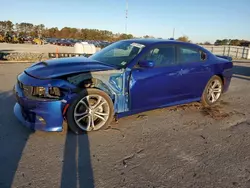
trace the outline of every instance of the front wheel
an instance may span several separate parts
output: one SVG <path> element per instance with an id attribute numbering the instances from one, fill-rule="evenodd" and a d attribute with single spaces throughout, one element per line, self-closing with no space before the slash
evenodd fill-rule
<path id="1" fill-rule="evenodd" d="M 218 76 L 213 76 L 209 81 L 206 86 L 203 92 L 202 96 L 201 101 L 204 106 L 210 106 L 216 103 L 217 103 L 221 96 L 223 91 L 223 84 L 221 78 Z"/>
<path id="2" fill-rule="evenodd" d="M 80 93 L 78 97 L 73 102 L 68 109 L 67 112 L 66 116 L 69 128 L 76 134 L 80 134 L 85 132 L 94 131 L 105 128 L 110 124 L 113 118 L 114 114 L 113 103 L 110 97 L 104 92 L 100 90 L 92 88 L 88 88 L 90 89 L 86 89 Z"/>

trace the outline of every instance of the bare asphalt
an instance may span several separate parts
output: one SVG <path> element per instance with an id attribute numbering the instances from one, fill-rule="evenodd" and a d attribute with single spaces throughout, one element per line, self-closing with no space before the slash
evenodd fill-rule
<path id="1" fill-rule="evenodd" d="M 250 188 L 250 63 L 235 63 L 233 79 L 229 91 L 223 97 L 217 106 L 205 109 L 198 103 L 156 110 L 120 119 L 118 123 L 113 123 L 110 129 L 79 136 L 74 135 L 69 132 L 63 133 L 32 132 L 19 123 L 13 114 L 14 98 L 12 94 L 12 88 L 16 80 L 16 75 L 31 64 L 0 64 L 0 188 L 15 187 L 24 188 L 28 187 L 51 188 L 55 187 L 70 188 L 89 188 L 96 187 L 100 188 L 127 187 L 145 188 L 150 187 L 173 187 L 180 188 L 184 187 L 219 188 L 241 187 Z"/>

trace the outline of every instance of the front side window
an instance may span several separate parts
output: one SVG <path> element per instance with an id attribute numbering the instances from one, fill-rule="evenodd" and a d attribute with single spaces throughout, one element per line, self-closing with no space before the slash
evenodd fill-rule
<path id="1" fill-rule="evenodd" d="M 175 46 L 171 45 L 160 45 L 162 46 L 157 46 L 152 48 L 146 55 L 144 60 L 151 61 L 153 61 L 155 63 L 155 67 L 169 66 L 174 65 L 176 61 L 175 60 Z"/>
<path id="2" fill-rule="evenodd" d="M 200 62 L 206 60 L 206 56 L 205 52 L 202 51 L 197 48 L 187 47 L 179 47 L 179 56 L 178 54 L 179 63 L 185 63 Z"/>
<path id="3" fill-rule="evenodd" d="M 91 59 L 102 62 L 103 63 L 112 65 L 117 67 L 120 68 L 126 67 L 126 65 L 136 57 L 141 51 L 145 46 L 145 45 L 138 43 L 130 41 L 119 41 L 108 46 L 100 51 L 89 57 Z"/>

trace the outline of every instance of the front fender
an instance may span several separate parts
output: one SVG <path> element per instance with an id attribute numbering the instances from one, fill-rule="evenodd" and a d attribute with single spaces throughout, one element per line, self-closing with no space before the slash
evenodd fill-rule
<path id="1" fill-rule="evenodd" d="M 81 86 L 81 83 L 83 83 L 88 80 L 91 80 L 92 83 L 89 85 L 93 85 L 91 87 L 97 88 L 107 93 L 111 98 L 114 104 L 114 109 L 115 113 L 118 113 L 128 111 L 128 100 L 125 89 L 125 84 L 127 80 L 126 75 L 124 70 L 110 70 L 108 71 L 101 71 L 88 73 L 84 73 L 77 75 L 71 76 L 67 78 L 67 79 L 71 85 L 72 84 L 76 86 L 77 93 L 83 90 L 85 86 Z M 74 100 L 74 95 L 72 95 L 67 103 L 68 104 L 72 103 L 70 101 Z"/>

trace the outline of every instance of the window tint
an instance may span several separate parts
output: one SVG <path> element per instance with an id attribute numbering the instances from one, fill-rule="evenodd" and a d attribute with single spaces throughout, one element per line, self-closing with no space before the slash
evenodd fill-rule
<path id="1" fill-rule="evenodd" d="M 145 58 L 145 60 L 152 61 L 154 61 L 155 65 L 155 67 L 168 66 L 174 65 L 175 63 L 175 46 L 157 46 L 159 47 L 155 47 L 149 51 Z"/>
<path id="2" fill-rule="evenodd" d="M 186 63 L 197 62 L 204 61 L 206 58 L 206 54 L 198 49 L 194 48 L 186 47 L 179 47 L 179 62 L 182 63 Z"/>

